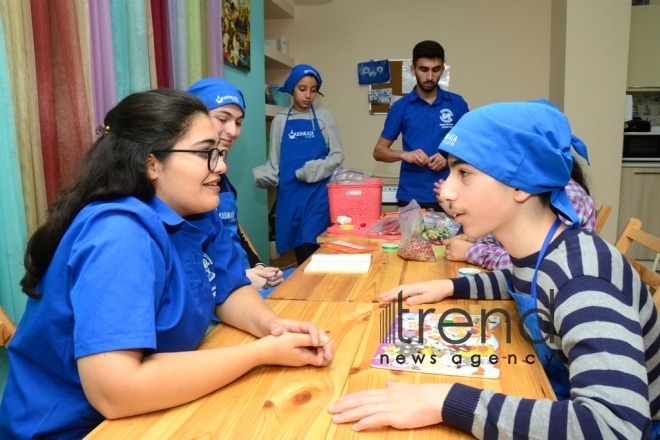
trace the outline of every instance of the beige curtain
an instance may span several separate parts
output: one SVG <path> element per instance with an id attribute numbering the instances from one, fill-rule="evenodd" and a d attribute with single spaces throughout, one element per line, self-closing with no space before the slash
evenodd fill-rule
<path id="1" fill-rule="evenodd" d="M 28 233 L 30 236 L 47 218 L 47 203 L 39 120 L 39 113 L 34 51 L 32 22 L 29 2 L 2 0 L 0 4 L 0 11 L 6 35 L 7 51 L 12 87 L 12 97 L 15 116 L 21 178 Z"/>
<path id="2" fill-rule="evenodd" d="M 78 34 L 82 58 L 82 66 L 85 85 L 85 90 L 87 98 L 88 109 L 90 125 L 90 140 L 96 135 L 95 130 L 96 125 L 94 119 L 94 112 L 92 95 L 91 52 L 90 41 L 91 43 L 89 16 L 89 0 L 75 0 L 75 6 L 78 25 Z"/>
<path id="3" fill-rule="evenodd" d="M 158 89 L 158 84 L 156 66 L 155 56 L 154 39 L 154 29 L 152 15 L 151 4 L 151 0 L 144 0 L 145 10 L 145 16 L 147 24 L 147 30 L 148 52 L 149 59 L 150 79 L 151 89 Z"/>

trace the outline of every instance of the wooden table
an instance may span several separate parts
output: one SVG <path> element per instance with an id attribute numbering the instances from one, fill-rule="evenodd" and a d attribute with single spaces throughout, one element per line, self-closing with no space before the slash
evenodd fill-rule
<path id="1" fill-rule="evenodd" d="M 408 431 L 384 428 L 356 434 L 351 429 L 351 424 L 334 425 L 326 408 L 342 395 L 361 390 L 384 387 L 389 379 L 411 383 L 436 382 L 456 382 L 529 398 L 554 398 L 554 394 L 539 362 L 529 364 L 524 362 L 526 355 L 534 353 L 532 346 L 522 339 L 518 330 L 518 317 L 514 301 L 447 300 L 433 305 L 424 305 L 425 310 L 432 307 L 439 312 L 455 306 L 478 315 L 481 309 L 504 308 L 511 317 L 511 342 L 501 344 L 501 375 L 499 379 L 484 379 L 416 373 L 371 368 L 369 364 L 380 342 L 380 314 L 386 304 L 378 303 L 377 294 L 403 283 L 455 276 L 458 267 L 466 265 L 444 261 L 433 263 L 403 261 L 393 252 L 379 250 L 374 253 L 369 273 L 364 275 L 306 274 L 300 269 L 296 271 L 272 293 L 268 303 L 281 316 L 294 319 L 308 320 L 327 330 L 335 345 L 335 358 L 328 368 L 305 367 L 301 368 L 263 367 L 255 369 L 230 385 L 188 404 L 167 410 L 103 423 L 89 435 L 90 439 L 142 438 L 157 439 L 173 438 L 240 439 L 266 438 L 271 439 L 319 439 L 350 438 L 427 439 L 472 438 L 468 434 L 440 425 Z M 205 338 L 200 349 L 240 344 L 253 340 L 251 336 L 230 327 L 220 325 Z M 512 353 L 518 358 L 515 364 L 505 362 Z"/>
<path id="2" fill-rule="evenodd" d="M 286 281 L 279 286 L 269 295 L 270 299 L 318 300 L 329 301 L 352 301 L 380 302 L 378 296 L 385 291 L 400 285 L 423 281 L 457 277 L 459 267 L 477 267 L 463 262 L 451 262 L 444 259 L 437 262 L 419 262 L 403 260 L 393 251 L 385 251 L 380 248 L 372 253 L 372 262 L 368 273 L 363 275 L 353 274 L 336 274 L 304 273 L 303 271 L 308 262 L 303 263 Z M 333 253 L 330 249 L 320 248 L 317 253 Z"/>
<path id="3" fill-rule="evenodd" d="M 268 300 L 269 305 L 282 317 L 312 321 L 327 331 L 335 346 L 335 356 L 331 365 L 325 368 L 309 367 L 296 368 L 278 367 L 263 367 L 257 368 L 231 384 L 211 394 L 179 407 L 138 416 L 103 422 L 86 439 L 189 439 L 196 438 L 219 439 L 290 439 L 303 438 L 314 439 L 325 438 L 332 420 L 326 408 L 340 397 L 374 308 L 374 304 L 315 301 L 280 301 Z M 203 349 L 241 344 L 256 339 L 250 335 L 221 324 L 208 334 L 199 349 Z"/>
<path id="4" fill-rule="evenodd" d="M 388 381 L 404 382 L 413 384 L 428 383 L 460 383 L 478 388 L 487 389 L 527 398 L 546 398 L 557 400 L 539 361 L 529 364 L 524 361 L 526 356 L 535 353 L 531 345 L 525 341 L 517 330 L 519 321 L 515 302 L 511 300 L 495 300 L 478 302 L 473 300 L 451 300 L 434 304 L 424 305 L 423 309 L 435 308 L 437 314 L 455 306 L 478 316 L 482 308 L 488 311 L 497 308 L 503 308 L 510 315 L 511 343 L 505 343 L 505 331 L 501 331 L 500 368 L 501 374 L 499 379 L 484 379 L 398 371 L 394 370 L 371 368 L 370 363 L 380 342 L 380 306 L 375 307 L 343 391 L 342 395 L 364 390 L 386 387 Z M 474 436 L 444 425 L 437 425 L 406 431 L 402 431 L 387 427 L 357 433 L 351 430 L 351 423 L 340 425 L 332 424 L 325 439 L 357 439 L 361 440 L 378 439 L 468 439 Z M 421 307 L 407 307 L 412 311 L 417 311 Z M 416 396 L 411 396 L 412 405 Z"/>
<path id="5" fill-rule="evenodd" d="M 362 236 L 354 235 L 348 235 L 332 234 L 325 232 L 317 237 L 317 241 L 319 244 L 339 240 L 343 241 L 347 241 L 359 243 L 366 243 L 379 246 L 383 243 L 389 242 L 398 244 L 399 240 L 389 240 L 377 238 L 370 238 Z"/>

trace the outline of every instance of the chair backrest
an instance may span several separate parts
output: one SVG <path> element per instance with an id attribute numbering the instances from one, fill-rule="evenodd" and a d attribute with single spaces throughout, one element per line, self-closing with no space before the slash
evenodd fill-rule
<path id="1" fill-rule="evenodd" d="M 2 307 L 0 307 L 0 345 L 8 346 L 8 345 L 16 330 L 16 326 L 12 319 L 8 316 Z"/>
<path id="2" fill-rule="evenodd" d="M 612 210 L 611 206 L 607 204 L 603 204 L 596 212 L 596 217 L 595 222 L 596 220 L 595 234 L 599 235 L 605 224 Z"/>
<path id="3" fill-rule="evenodd" d="M 660 238 L 656 237 L 641 230 L 642 223 L 639 219 L 631 218 L 618 240 L 615 246 L 621 253 L 625 254 L 628 250 L 634 241 L 660 254 Z M 626 256 L 627 259 L 639 274 L 642 279 L 650 288 L 653 295 L 660 287 L 660 274 L 657 273 L 631 258 Z"/>
<path id="4" fill-rule="evenodd" d="M 238 228 L 239 228 L 239 232 L 245 237 L 245 239 L 250 247 L 254 254 L 261 259 L 253 244 L 249 238 L 245 231 L 239 223 Z"/>

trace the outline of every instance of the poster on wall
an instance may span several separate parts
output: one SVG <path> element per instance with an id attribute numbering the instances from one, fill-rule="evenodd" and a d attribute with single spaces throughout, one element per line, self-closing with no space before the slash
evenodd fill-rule
<path id="1" fill-rule="evenodd" d="M 222 25 L 223 53 L 224 63 L 234 66 L 246 71 L 250 71 L 250 0 L 222 0 Z"/>

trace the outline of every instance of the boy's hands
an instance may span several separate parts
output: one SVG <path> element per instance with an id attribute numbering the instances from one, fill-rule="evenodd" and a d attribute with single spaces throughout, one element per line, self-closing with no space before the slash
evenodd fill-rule
<path id="1" fill-rule="evenodd" d="M 447 279 L 442 280 L 436 280 L 416 283 L 409 285 L 402 285 L 389 290 L 380 295 L 381 301 L 391 301 L 396 300 L 401 291 L 402 295 L 408 305 L 415 305 L 433 303 L 438 302 L 453 294 L 453 283 Z"/>

